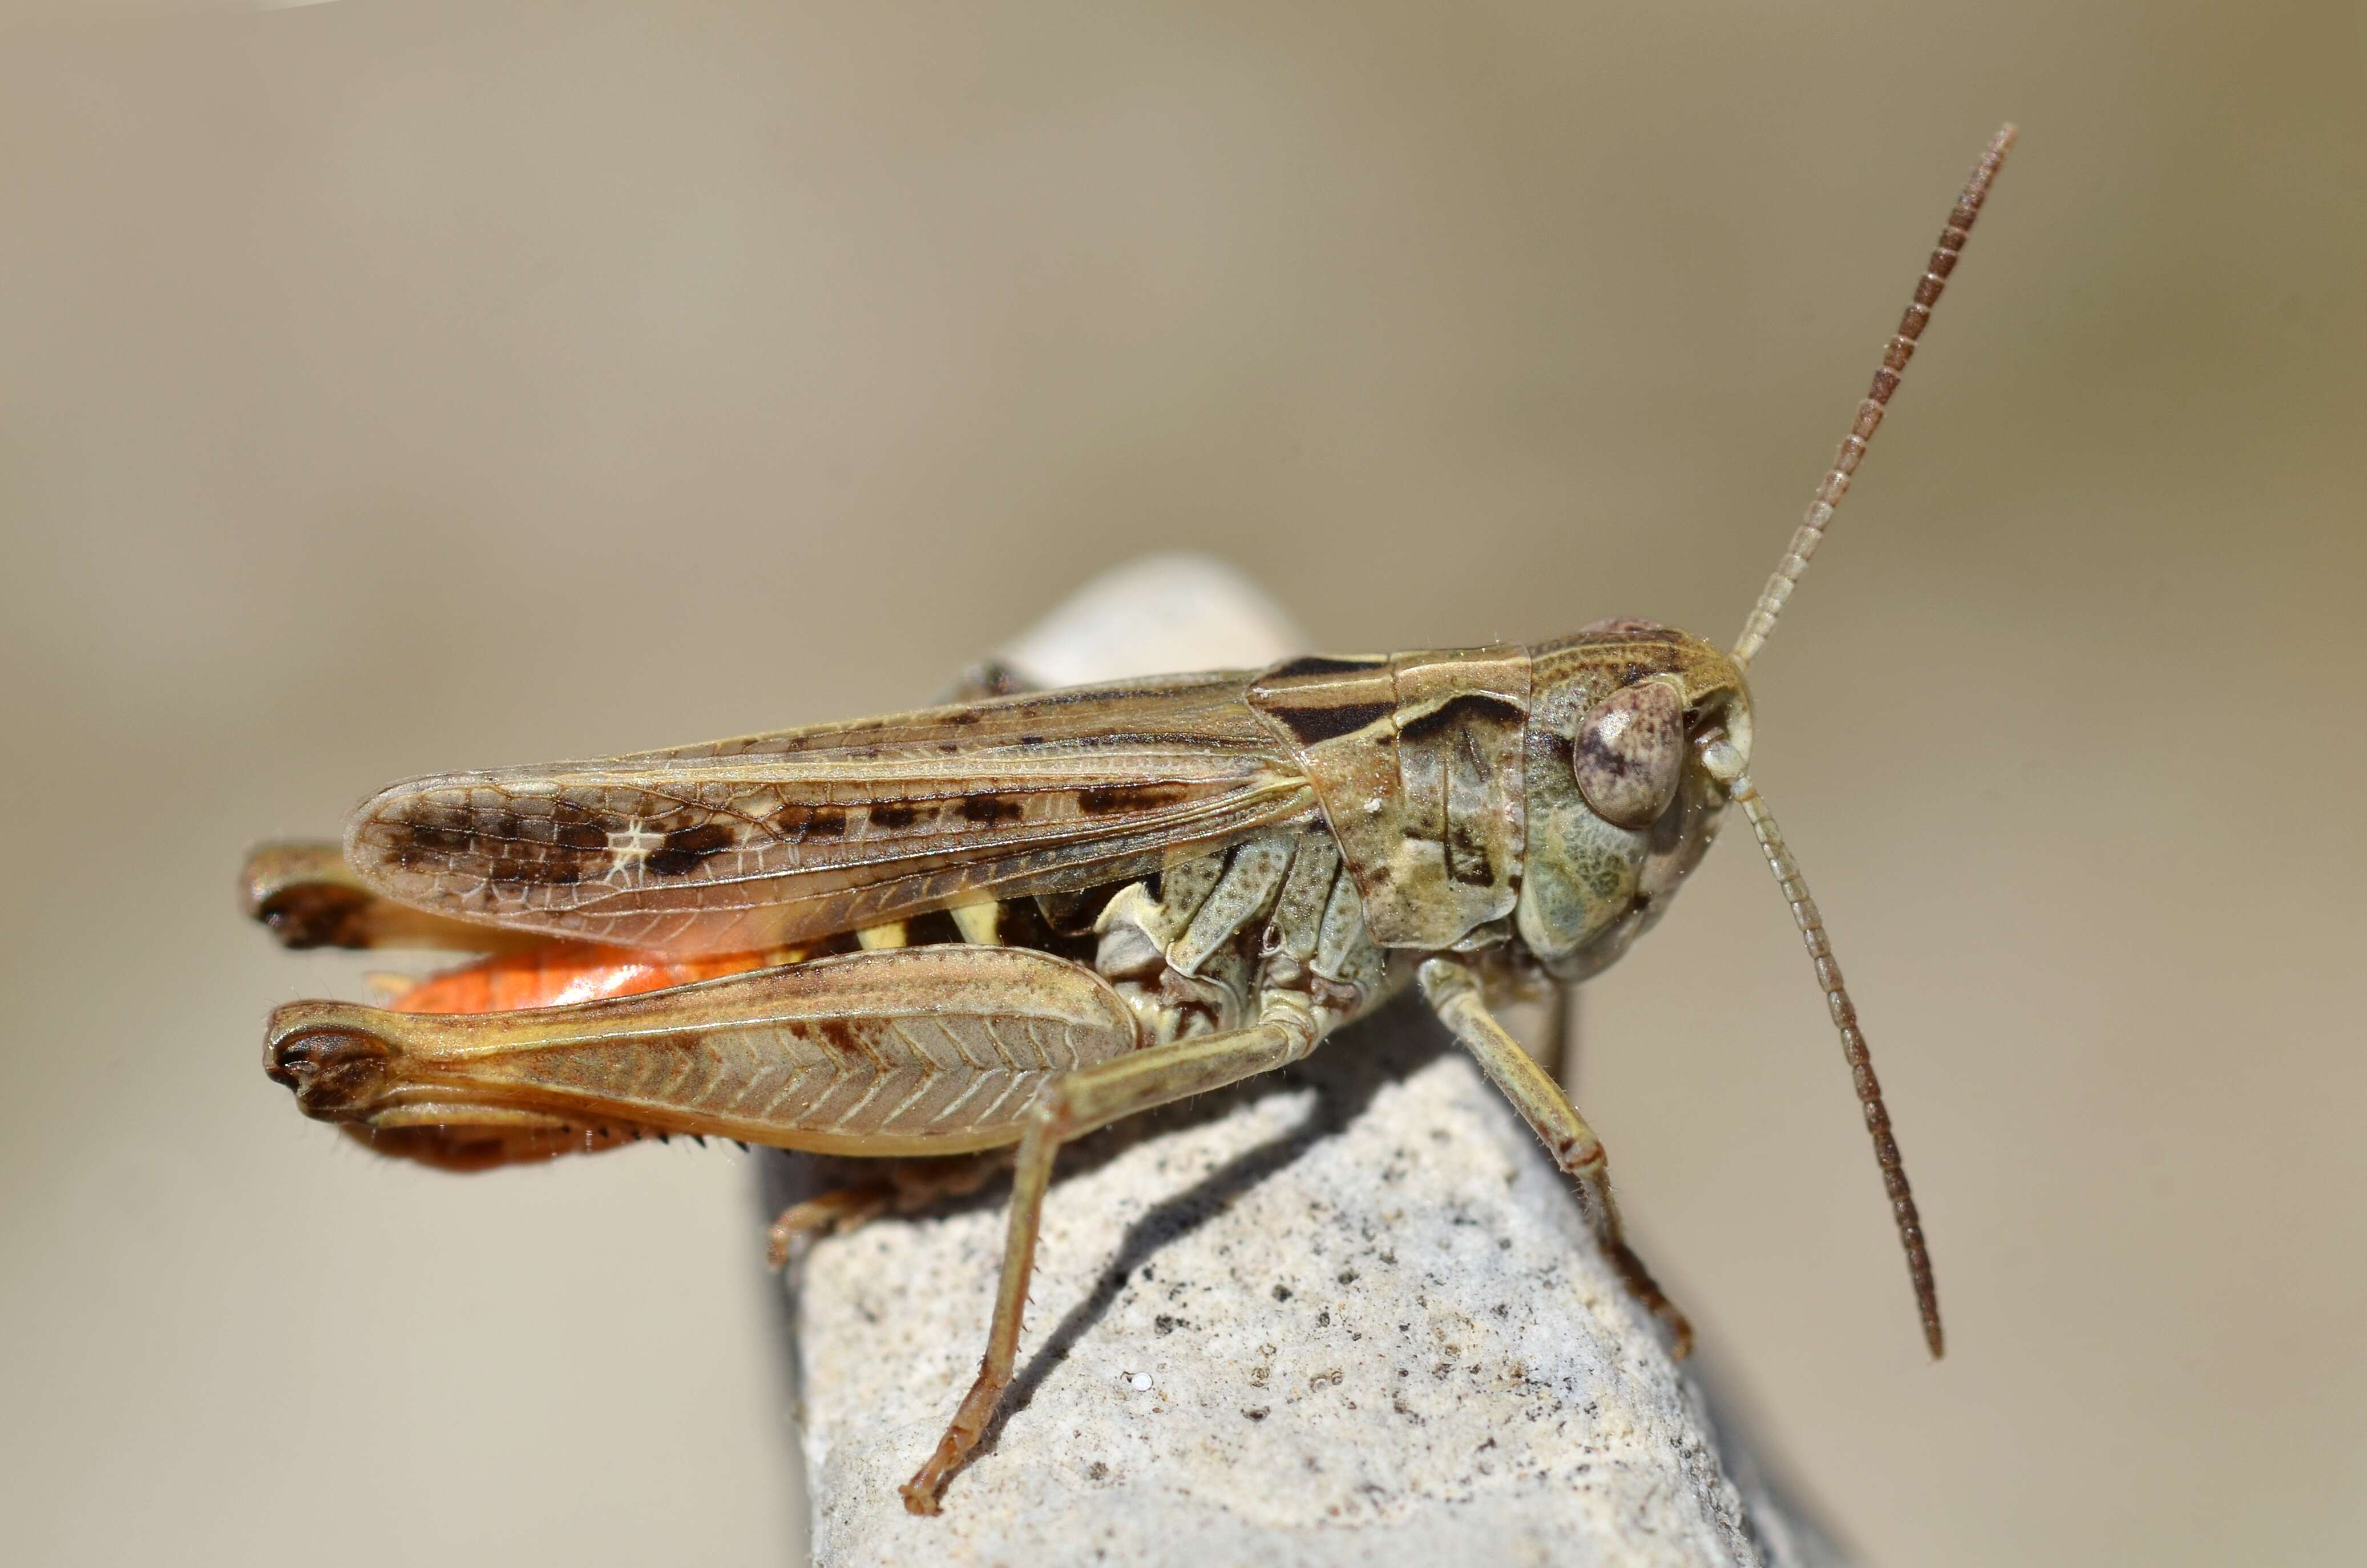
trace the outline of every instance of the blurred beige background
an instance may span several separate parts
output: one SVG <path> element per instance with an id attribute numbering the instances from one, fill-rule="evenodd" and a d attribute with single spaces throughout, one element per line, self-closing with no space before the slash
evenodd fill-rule
<path id="1" fill-rule="evenodd" d="M 1251 567 L 1327 648 L 1367 650 L 1544 637 L 1622 613 L 1730 637 L 1829 456 L 1959 180 L 1998 119 L 2024 138 L 1837 534 L 1760 668 L 1760 773 L 1833 921 L 1934 1235 L 1953 1354 L 1928 1366 L 1837 1052 L 1783 908 L 1746 842 L 1720 851 L 1652 942 L 1590 988 L 1580 1087 L 1646 1248 L 1800 1476 L 1876 1562 L 2345 1562 L 2367 1527 L 2367 1061 L 2361 1033 L 2361 616 L 2367 86 L 2358 15 L 2339 4 L 933 6 L 338 4 L 275 11 L 55 3 L 0 22 L 0 687 L 10 841 L 0 1107 L 0 1513 L 19 1562 L 787 1562 L 801 1531 L 746 1160 L 677 1145 L 469 1180 L 379 1164 L 299 1116 L 256 1067 L 261 1017 L 279 998 L 356 989 L 367 963 L 284 955 L 234 916 L 231 873 L 253 838 L 332 829 L 362 792 L 402 773 L 678 741 L 902 705 L 1113 561 L 1184 545 Z"/>

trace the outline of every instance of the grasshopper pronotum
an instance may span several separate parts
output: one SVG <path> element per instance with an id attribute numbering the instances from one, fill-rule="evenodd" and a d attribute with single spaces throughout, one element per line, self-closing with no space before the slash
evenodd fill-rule
<path id="1" fill-rule="evenodd" d="M 264 1064 L 309 1115 L 342 1123 L 378 1150 L 474 1169 L 679 1132 L 839 1154 L 908 1157 L 1017 1146 L 1007 1244 L 983 1365 L 935 1450 L 902 1491 L 923 1514 L 981 1436 L 1012 1374 L 1043 1201 L 1059 1145 L 1121 1117 L 1287 1065 L 1410 982 L 1580 1185 L 1597 1241 L 1684 1353 L 1691 1331 L 1623 1239 L 1601 1144 L 1557 1085 L 1490 1015 L 1490 998 L 1524 984 L 1575 985 L 1611 964 L 1654 922 L 1738 803 L 1792 908 L 1839 1029 L 1903 1243 L 1930 1353 L 1943 1341 L 1924 1238 L 1857 1019 L 1806 885 L 1750 774 L 1750 705 L 1745 679 L 1867 448 L 2014 134 L 2008 126 L 1989 144 L 1963 191 L 1840 452 L 1730 652 L 1650 622 L 1613 619 L 1543 645 L 1341 658 L 1036 693 L 983 676 L 968 700 L 917 712 L 599 761 L 429 776 L 386 788 L 355 812 L 341 845 L 271 845 L 247 863 L 248 907 L 292 945 L 444 947 L 491 953 L 383 1009 L 327 1000 L 287 1004 L 270 1019 Z M 877 1208 L 877 1196 L 803 1205 L 775 1228 L 776 1257 L 794 1231 Z"/>

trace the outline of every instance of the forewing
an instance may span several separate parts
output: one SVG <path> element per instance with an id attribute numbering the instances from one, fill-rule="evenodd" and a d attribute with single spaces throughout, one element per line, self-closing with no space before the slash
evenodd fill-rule
<path id="1" fill-rule="evenodd" d="M 364 804 L 348 825 L 345 850 L 354 871 L 390 898 L 460 919 L 681 953 L 736 951 L 794 943 L 991 897 L 1076 889 L 1148 873 L 1178 852 L 1216 845 L 1316 811 L 1308 781 L 1242 701 L 1243 675 L 1227 671 L 1042 693 L 593 761 L 430 776 L 392 786 Z"/>

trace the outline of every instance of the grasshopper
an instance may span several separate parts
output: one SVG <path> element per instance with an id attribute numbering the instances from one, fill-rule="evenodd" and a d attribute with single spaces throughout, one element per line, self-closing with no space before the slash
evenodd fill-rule
<path id="1" fill-rule="evenodd" d="M 981 1437 L 1012 1376 L 1043 1203 L 1060 1145 L 1118 1119 L 1286 1066 L 1407 985 L 1415 987 L 1580 1187 L 1594 1238 L 1684 1354 L 1691 1330 L 1623 1237 L 1601 1140 L 1490 1008 L 1523 988 L 1572 987 L 1612 964 L 1654 924 L 1738 805 L 1792 909 L 1839 1032 L 1902 1242 L 1929 1353 L 1944 1345 L 1927 1244 L 1856 1013 L 1803 877 L 1751 776 L 1751 699 L 1745 681 L 1867 450 L 2012 139 L 2005 127 L 1965 184 L 1846 438 L 1731 651 L 1646 620 L 1611 619 L 1539 645 L 1293 660 L 1275 666 L 1034 692 L 990 670 L 964 700 L 915 712 L 586 761 L 432 775 L 389 786 L 357 809 L 340 843 L 266 845 L 246 865 L 247 905 L 290 945 L 445 947 L 491 955 L 385 1008 L 317 999 L 281 1006 L 269 1020 L 264 1066 L 310 1116 L 339 1123 L 383 1153 L 470 1169 L 681 1133 L 823 1153 L 901 1157 L 1016 1149 L 1005 1251 L 982 1366 L 936 1448 L 901 1492 L 923 1514 Z M 875 1211 L 878 1202 L 804 1204 L 775 1228 L 776 1260 L 794 1232 Z"/>

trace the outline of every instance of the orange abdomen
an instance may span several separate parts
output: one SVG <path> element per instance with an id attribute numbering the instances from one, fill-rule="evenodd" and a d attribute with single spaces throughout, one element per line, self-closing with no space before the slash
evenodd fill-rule
<path id="1" fill-rule="evenodd" d="M 561 940 L 490 956 L 425 977 L 387 1005 L 393 1011 L 442 1014 L 480 1013 L 553 1007 L 663 989 L 792 961 L 795 953 L 752 952 L 689 957 L 633 951 L 591 942 Z"/>

